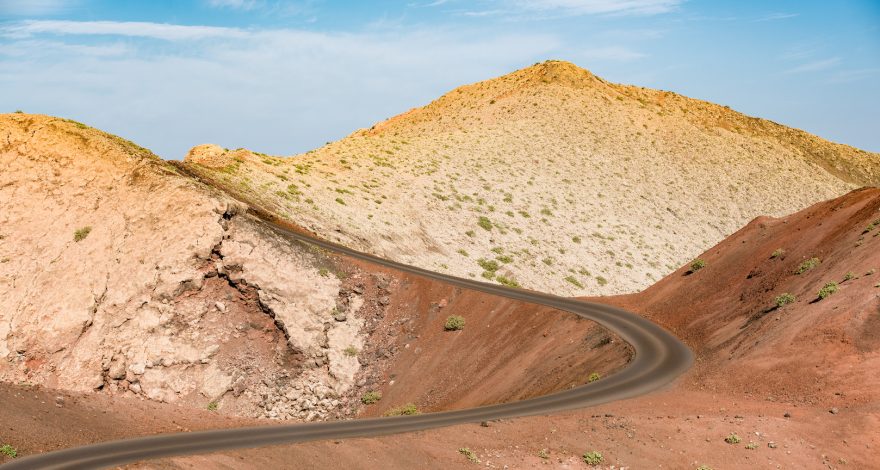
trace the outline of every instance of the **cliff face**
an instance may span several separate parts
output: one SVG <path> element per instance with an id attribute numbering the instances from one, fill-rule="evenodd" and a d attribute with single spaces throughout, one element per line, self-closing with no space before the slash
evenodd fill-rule
<path id="1" fill-rule="evenodd" d="M 77 392 L 98 389 L 162 401 L 178 401 L 202 407 L 215 401 L 232 413 L 257 416 L 269 415 L 264 402 L 290 400 L 291 404 L 271 412 L 274 417 L 316 418 L 349 412 L 340 398 L 351 391 L 360 366 L 356 358 L 342 353 L 346 347 L 360 348 L 365 338 L 358 312 L 364 303 L 360 296 L 344 289 L 330 259 L 288 241 L 243 212 L 243 205 L 177 174 L 173 168 L 132 143 L 73 122 L 42 116 L 15 114 L 0 117 L 0 243 L 0 380 L 41 384 Z M 348 321 L 327 321 L 339 303 L 347 309 Z"/>
<path id="2" fill-rule="evenodd" d="M 227 189 L 327 238 L 389 258 L 464 277 L 482 278 L 565 295 L 605 295 L 644 289 L 759 215 L 781 216 L 862 186 L 880 183 L 880 157 L 710 103 L 667 92 L 609 83 L 569 63 L 551 61 L 483 82 L 457 88 L 433 102 L 302 155 L 282 159 L 241 149 L 228 151 L 215 146 L 197 146 L 186 159 L 188 167 Z"/>

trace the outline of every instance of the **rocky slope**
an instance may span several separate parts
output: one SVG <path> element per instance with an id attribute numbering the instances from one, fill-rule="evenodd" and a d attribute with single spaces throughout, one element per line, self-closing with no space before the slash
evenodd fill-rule
<path id="1" fill-rule="evenodd" d="M 631 292 L 648 286 L 759 215 L 781 216 L 864 185 L 880 184 L 880 156 L 823 140 L 801 131 L 737 113 L 728 108 L 667 92 L 609 83 L 569 63 L 549 61 L 488 81 L 460 87 L 422 108 L 415 109 L 306 154 L 283 158 L 207 145 L 193 148 L 185 160 L 187 166 L 229 190 L 329 239 L 396 260 L 465 277 L 485 278 L 565 295 L 603 295 Z"/>
<path id="2" fill-rule="evenodd" d="M 360 296 L 342 288 L 342 281 L 331 273 L 332 259 L 291 243 L 242 212 L 244 206 L 177 174 L 170 166 L 135 145 L 74 122 L 43 116 L 15 114 L 0 116 L 0 240 L 0 381 L 38 384 L 73 391 L 101 390 L 202 407 L 221 407 L 232 413 L 302 419 L 332 416 L 345 411 L 343 395 L 354 392 L 355 374 L 362 368 L 356 358 L 342 353 L 346 347 L 360 348 L 365 339 L 362 316 L 371 309 Z M 333 321 L 329 313 L 340 304 L 347 308 L 348 322 Z M 291 401 L 291 405 L 272 412 L 261 407 L 267 401 Z"/>
<path id="3" fill-rule="evenodd" d="M 245 212 L 245 205 L 193 179 L 134 144 L 69 120 L 13 113 L 0 116 L 0 201 L 5 209 L 0 215 L 0 382 L 27 384 L 80 393 L 99 391 L 115 396 L 140 398 L 250 417 L 308 420 L 381 413 L 394 406 L 411 403 L 426 411 L 500 402 L 539 395 L 586 382 L 590 372 L 610 373 L 626 364 L 630 356 L 627 346 L 593 323 L 562 312 L 473 292 L 332 254 L 292 240 L 278 228 Z M 447 315 L 463 315 L 469 324 L 464 331 L 446 332 L 443 327 Z M 361 397 L 370 390 L 386 397 L 374 406 L 364 406 Z M 543 367 L 547 353 L 559 358 L 557 367 Z M 498 341 L 500 333 L 519 341 Z"/>

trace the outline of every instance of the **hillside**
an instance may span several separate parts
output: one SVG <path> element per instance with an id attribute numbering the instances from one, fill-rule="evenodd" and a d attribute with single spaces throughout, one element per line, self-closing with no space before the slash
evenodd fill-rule
<path id="1" fill-rule="evenodd" d="M 457 88 L 435 101 L 308 153 L 286 158 L 207 145 L 193 148 L 183 164 L 205 179 L 329 239 L 388 258 L 464 277 L 480 278 L 565 295 L 605 295 L 632 292 L 647 287 L 759 215 L 781 216 L 861 186 L 880 184 L 880 156 L 830 142 L 804 132 L 738 113 L 725 107 L 662 91 L 612 84 L 567 62 L 550 61 L 487 81 Z"/>
<path id="2" fill-rule="evenodd" d="M 243 417 L 307 421 L 378 413 L 411 401 L 426 410 L 495 403 L 543 394 L 585 382 L 590 372 L 610 373 L 626 364 L 631 354 L 626 345 L 593 323 L 559 311 L 463 289 L 332 254 L 289 238 L 282 230 L 248 213 L 244 204 L 198 182 L 134 144 L 76 122 L 52 117 L 17 113 L 0 115 L 0 239 L 0 382 L 81 394 L 86 401 L 96 393 L 118 398 L 142 399 Z M 447 315 L 463 315 L 469 323 L 465 331 L 445 332 L 443 326 Z M 371 390 L 387 397 L 374 406 L 366 407 L 360 398 Z M 544 354 L 559 358 L 559 366 L 544 367 Z M 497 341 L 497 331 L 507 331 L 506 338 L 521 337 L 518 341 Z"/>

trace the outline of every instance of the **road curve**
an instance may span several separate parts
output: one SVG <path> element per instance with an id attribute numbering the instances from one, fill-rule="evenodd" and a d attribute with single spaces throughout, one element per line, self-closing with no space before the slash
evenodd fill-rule
<path id="1" fill-rule="evenodd" d="M 467 409 L 418 415 L 321 422 L 304 424 L 285 424 L 168 434 L 106 442 L 40 454 L 12 461 L 2 466 L 2 470 L 33 469 L 86 469 L 120 465 L 148 459 L 253 447 L 318 440 L 378 436 L 495 419 L 547 414 L 591 406 L 616 400 L 638 396 L 666 385 L 690 367 L 694 356 L 685 345 L 664 329 L 640 316 L 614 307 L 445 275 L 383 259 L 291 230 L 271 222 L 264 222 L 290 238 L 349 256 L 409 273 L 442 281 L 455 286 L 564 310 L 598 323 L 616 333 L 634 348 L 634 358 L 625 368 L 596 382 L 543 396 L 514 402 Z"/>

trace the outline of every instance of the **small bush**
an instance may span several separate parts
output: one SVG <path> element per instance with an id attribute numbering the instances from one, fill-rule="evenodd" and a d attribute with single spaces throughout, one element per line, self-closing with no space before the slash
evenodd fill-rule
<path id="1" fill-rule="evenodd" d="M 706 262 L 699 258 L 693 261 L 690 265 L 690 272 L 694 273 L 698 271 L 706 266 Z"/>
<path id="2" fill-rule="evenodd" d="M 219 406 L 217 402 L 211 401 L 213 402 L 208 403 L 207 408 L 207 410 L 212 411 L 217 411 L 218 407 Z"/>
<path id="3" fill-rule="evenodd" d="M 468 448 L 464 447 L 466 448 L 461 448 L 459 449 L 459 453 L 460 453 L 466 457 L 467 459 L 473 463 L 480 463 L 480 461 L 477 457 L 475 453 Z"/>
<path id="4" fill-rule="evenodd" d="M 361 397 L 361 402 L 366 405 L 374 404 L 381 400 L 382 396 L 380 392 L 376 391 L 369 391 Z"/>
<path id="5" fill-rule="evenodd" d="M 1 453 L 11 458 L 16 458 L 17 456 L 17 450 L 9 444 L 4 444 L 6 445 L 0 446 L 0 453 Z"/>
<path id="6" fill-rule="evenodd" d="M 585 463 L 591 466 L 595 466 L 599 465 L 603 462 L 603 458 L 602 454 L 595 450 L 593 451 L 587 452 L 583 454 L 583 459 Z"/>
<path id="7" fill-rule="evenodd" d="M 792 303 L 796 301 L 796 299 L 794 295 L 790 293 L 783 293 L 775 298 L 776 305 L 780 308 L 788 304 Z"/>
<path id="8" fill-rule="evenodd" d="M 854 273 L 850 271 L 846 273 L 843 280 L 844 282 L 847 281 L 854 279 L 856 277 Z"/>
<path id="9" fill-rule="evenodd" d="M 577 244 L 580 244 L 582 241 L 581 237 L 577 236 L 573 236 L 575 237 L 572 237 L 572 241 Z"/>
<path id="10" fill-rule="evenodd" d="M 724 439 L 725 442 L 729 444 L 737 444 L 741 442 L 741 438 L 735 433 L 731 433 L 726 437 Z"/>
<path id="11" fill-rule="evenodd" d="M 467 251 L 463 249 L 460 249 L 456 252 L 463 256 L 468 257 L 469 257 L 469 253 Z"/>
<path id="12" fill-rule="evenodd" d="M 838 289 L 838 284 L 835 282 L 829 282 L 824 285 L 819 291 L 817 295 L 820 300 L 824 299 L 835 293 Z"/>
<path id="13" fill-rule="evenodd" d="M 813 269 L 821 263 L 821 259 L 814 257 L 806 260 L 801 263 L 795 273 L 799 275 Z"/>
<path id="14" fill-rule="evenodd" d="M 493 227 L 492 222 L 488 218 L 484 216 L 480 216 L 478 220 L 478 226 L 484 229 L 484 230 L 491 231 L 492 227 Z"/>
<path id="15" fill-rule="evenodd" d="M 544 459 L 549 459 L 549 453 L 547 449 L 541 449 L 537 454 L 539 458 Z"/>
<path id="16" fill-rule="evenodd" d="M 713 470 L 712 468 L 707 465 L 701 465 L 695 470 Z"/>
<path id="17" fill-rule="evenodd" d="M 563 279 L 571 284 L 579 288 L 584 288 L 583 284 L 577 279 L 572 276 L 568 276 Z"/>
<path id="18" fill-rule="evenodd" d="M 601 276 L 597 276 L 595 279 L 600 286 L 603 286 L 607 284 L 609 282 L 605 278 Z"/>
<path id="19" fill-rule="evenodd" d="M 758 448 L 758 444 L 754 442 L 751 442 L 745 446 L 745 448 L 750 450 L 754 450 Z"/>
<path id="20" fill-rule="evenodd" d="M 74 237 L 73 238 L 75 242 L 79 242 L 85 239 L 89 235 L 92 230 L 92 226 L 88 226 L 77 229 L 74 233 Z"/>
<path id="21" fill-rule="evenodd" d="M 520 288 L 521 286 L 515 279 L 509 278 L 502 275 L 497 275 L 496 280 L 499 283 L 507 287 Z"/>
<path id="22" fill-rule="evenodd" d="M 462 330 L 465 325 L 465 320 L 462 316 L 456 315 L 450 315 L 446 320 L 444 327 L 445 331 L 455 331 Z"/>
<path id="23" fill-rule="evenodd" d="M 477 259 L 477 264 L 481 267 L 486 271 L 493 273 L 498 270 L 500 266 L 497 261 L 493 260 L 487 260 L 483 258 Z"/>
<path id="24" fill-rule="evenodd" d="M 592 383 L 601 379 L 601 375 L 597 372 L 594 372 L 590 374 L 588 378 L 588 382 Z"/>
<path id="25" fill-rule="evenodd" d="M 359 350 L 355 347 L 351 345 L 349 346 L 343 350 L 344 355 L 350 357 L 358 356 Z"/>
<path id="26" fill-rule="evenodd" d="M 410 403 L 386 411 L 385 416 L 405 416 L 416 415 L 421 414 L 415 404 Z"/>
<path id="27" fill-rule="evenodd" d="M 771 255 L 771 258 L 777 258 L 785 254 L 785 250 L 781 248 L 777 248 Z"/>
<path id="28" fill-rule="evenodd" d="M 340 204 L 342 205 L 346 205 L 345 201 L 341 198 L 336 198 L 335 201 Z"/>

